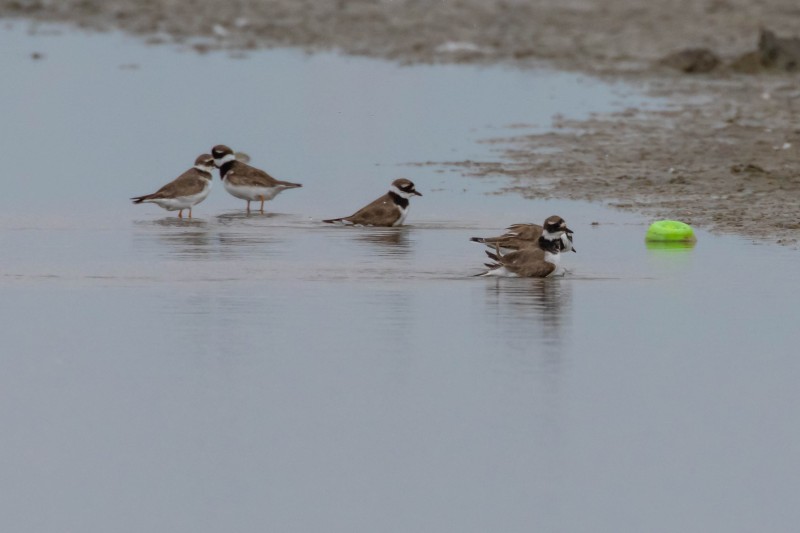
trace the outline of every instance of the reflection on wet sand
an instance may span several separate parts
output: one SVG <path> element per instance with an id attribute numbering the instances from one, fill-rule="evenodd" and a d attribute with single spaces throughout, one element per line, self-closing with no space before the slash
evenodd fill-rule
<path id="1" fill-rule="evenodd" d="M 189 228 L 208 228 L 208 222 L 201 218 L 191 218 L 166 217 L 164 218 L 147 221 L 137 221 L 134 223 L 142 227 L 149 226 L 156 226 L 168 228 L 178 228 L 182 229 Z"/>
<path id="2" fill-rule="evenodd" d="M 216 216 L 217 221 L 221 224 L 224 225 L 234 224 L 241 221 L 252 221 L 256 222 L 260 220 L 281 218 L 287 216 L 283 214 L 272 212 L 261 213 L 257 211 L 248 212 L 244 210 L 238 210 L 221 214 Z"/>

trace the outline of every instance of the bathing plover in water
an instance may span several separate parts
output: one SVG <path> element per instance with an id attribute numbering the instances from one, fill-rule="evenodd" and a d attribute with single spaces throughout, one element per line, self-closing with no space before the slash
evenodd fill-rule
<path id="1" fill-rule="evenodd" d="M 469 241 L 481 243 L 493 248 L 498 244 L 501 249 L 510 250 L 517 250 L 528 247 L 536 247 L 538 239 L 542 234 L 543 227 L 537 224 L 520 223 L 509 226 L 505 234 L 495 237 L 472 237 Z M 562 251 L 566 252 L 570 251 L 577 252 L 573 245 L 572 230 L 566 230 L 562 236 Z"/>
<path id="2" fill-rule="evenodd" d="M 131 198 L 134 204 L 147 203 L 154 203 L 169 211 L 179 210 L 178 218 L 182 218 L 183 209 L 189 209 L 188 218 L 192 218 L 192 207 L 203 201 L 209 194 L 212 184 L 212 172 L 214 168 L 214 160 L 210 154 L 202 154 L 196 158 L 194 166 L 169 183 L 165 185 L 156 192 L 152 194 Z"/>
<path id="3" fill-rule="evenodd" d="M 362 208 L 352 215 L 340 218 L 326 220 L 322 222 L 331 223 L 340 223 L 350 225 L 394 227 L 402 225 L 408 213 L 409 205 L 409 199 L 413 196 L 423 196 L 415 188 L 414 183 L 407 179 L 401 178 L 393 181 L 388 192 L 384 195 Z"/>
<path id="4" fill-rule="evenodd" d="M 265 172 L 236 159 L 235 152 L 225 145 L 216 145 L 212 150 L 214 161 L 220 172 L 220 176 L 226 191 L 235 197 L 247 201 L 247 212 L 250 213 L 250 201 L 261 201 L 260 212 L 264 214 L 264 202 L 272 199 L 284 190 L 302 187 L 301 184 L 277 180 Z"/>
<path id="5" fill-rule="evenodd" d="M 545 220 L 541 234 L 536 242 L 536 246 L 524 247 L 518 250 L 502 255 L 500 251 L 500 244 L 495 242 L 495 254 L 486 250 L 486 254 L 495 262 L 485 264 L 490 269 L 478 276 L 517 277 L 533 277 L 540 278 L 563 275 L 564 271 L 559 265 L 561 252 L 563 248 L 562 236 L 573 233 L 567 227 L 565 222 L 560 216 L 551 216 Z"/>

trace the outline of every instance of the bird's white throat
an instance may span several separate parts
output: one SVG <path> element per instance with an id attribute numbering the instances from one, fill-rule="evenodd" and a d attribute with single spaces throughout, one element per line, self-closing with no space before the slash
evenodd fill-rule
<path id="1" fill-rule="evenodd" d="M 220 167 L 229 162 L 231 162 L 235 160 L 236 159 L 234 154 L 227 154 L 221 158 L 215 158 L 215 164 L 219 167 Z"/>
<path id="2" fill-rule="evenodd" d="M 561 239 L 562 235 L 564 235 L 564 231 L 560 231 L 553 233 L 552 233 L 544 229 L 542 235 L 543 238 L 550 241 L 555 241 Z"/>

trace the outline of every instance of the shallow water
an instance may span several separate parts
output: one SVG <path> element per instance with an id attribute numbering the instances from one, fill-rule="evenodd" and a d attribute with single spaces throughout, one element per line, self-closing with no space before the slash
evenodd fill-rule
<path id="1" fill-rule="evenodd" d="M 6 531 L 589 531 L 793 531 L 800 519 L 797 503 L 800 474 L 796 307 L 800 279 L 794 251 L 701 232 L 695 249 L 649 249 L 642 243 L 647 221 L 593 204 L 486 195 L 504 183 L 404 163 L 492 157 L 480 140 L 516 123 L 545 128 L 555 113 L 573 116 L 629 104 L 654 105 L 629 89 L 565 74 L 454 66 L 405 68 L 375 61 L 277 50 L 234 59 L 141 45 L 120 35 L 28 35 L 20 23 L 0 33 L 1 63 L 14 80 L 0 85 L 1 141 L 10 162 L 0 206 L 0 330 L 3 352 L 0 380 L 0 522 Z M 243 203 L 227 195 L 219 184 L 189 222 L 150 205 L 132 206 L 126 198 L 154 190 L 189 166 L 196 155 L 219 141 L 232 145 L 278 177 L 305 183 L 268 204 L 270 214 L 245 216 Z M 510 222 L 535 221 L 554 213 L 564 216 L 575 231 L 577 253 L 563 258 L 570 275 L 558 280 L 490 280 L 474 278 L 484 258 L 469 236 L 495 234 Z M 377 196 L 400 174 L 413 179 L 425 196 L 413 199 L 407 227 L 394 229 L 328 227 L 320 219 L 345 215 Z"/>

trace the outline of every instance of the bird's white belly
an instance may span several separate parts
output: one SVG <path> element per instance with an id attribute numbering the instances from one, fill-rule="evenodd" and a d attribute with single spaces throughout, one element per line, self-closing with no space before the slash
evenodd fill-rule
<path id="1" fill-rule="evenodd" d="M 228 180 L 224 180 L 224 186 L 227 192 L 237 198 L 250 201 L 259 201 L 263 198 L 265 200 L 272 200 L 284 187 L 262 187 L 241 185 L 231 184 Z"/>
<path id="2" fill-rule="evenodd" d="M 564 268 L 560 265 L 561 253 L 553 254 L 546 252 L 545 255 L 545 261 L 550 263 L 554 265 L 555 269 L 549 274 L 545 277 L 557 277 L 564 276 L 566 272 Z"/>
<path id="3" fill-rule="evenodd" d="M 488 277 L 519 277 L 518 274 L 508 271 L 505 266 L 501 266 L 495 269 L 491 269 L 481 276 Z"/>
<path id="4" fill-rule="evenodd" d="M 408 207 L 404 208 L 398 206 L 399 209 L 401 214 L 399 218 L 392 224 L 392 227 L 396 227 L 401 226 L 404 222 L 407 216 L 408 212 Z"/>

